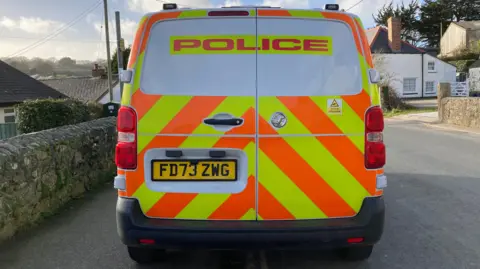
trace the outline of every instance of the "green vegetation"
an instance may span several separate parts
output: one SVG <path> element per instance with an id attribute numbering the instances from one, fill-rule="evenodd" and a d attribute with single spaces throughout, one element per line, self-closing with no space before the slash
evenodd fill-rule
<path id="1" fill-rule="evenodd" d="M 36 100 L 26 101 L 17 105 L 16 108 L 18 120 L 18 129 L 20 133 L 30 133 L 62 126 L 80 123 L 96 119 L 101 117 L 102 109 L 101 105 L 96 103 L 85 103 L 77 100 L 67 99 L 43 99 L 41 100 Z"/>
<path id="2" fill-rule="evenodd" d="M 405 109 L 394 109 L 389 111 L 385 111 L 384 113 L 384 117 L 387 118 L 393 117 L 396 116 L 408 114 L 419 113 L 434 112 L 438 111 L 437 108 L 410 108 L 412 107 Z"/>

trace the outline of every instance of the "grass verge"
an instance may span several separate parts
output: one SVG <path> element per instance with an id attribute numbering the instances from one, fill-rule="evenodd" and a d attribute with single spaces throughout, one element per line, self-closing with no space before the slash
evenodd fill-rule
<path id="1" fill-rule="evenodd" d="M 394 109 L 389 111 L 385 111 L 384 113 L 384 117 L 387 118 L 388 118 L 400 115 L 416 113 L 436 112 L 439 110 L 436 108 L 409 108 L 407 109 L 402 109 L 404 110 L 398 109 Z"/>

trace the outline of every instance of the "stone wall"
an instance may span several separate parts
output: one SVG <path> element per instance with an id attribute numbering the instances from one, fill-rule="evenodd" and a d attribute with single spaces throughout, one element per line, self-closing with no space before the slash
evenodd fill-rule
<path id="1" fill-rule="evenodd" d="M 9 238 L 18 231 L 38 222 L 45 216 L 52 213 L 71 199 L 79 196 L 93 187 L 106 182 L 112 182 L 115 174 L 114 151 L 116 139 L 115 118 L 105 118 L 97 120 L 23 135 L 0 141 L 0 241 Z"/>
<path id="2" fill-rule="evenodd" d="M 476 128 L 480 128 L 480 97 L 446 97 L 441 100 L 442 104 L 438 107 L 442 109 L 441 115 L 442 113 L 441 120 L 444 123 L 453 124 L 466 127 Z"/>

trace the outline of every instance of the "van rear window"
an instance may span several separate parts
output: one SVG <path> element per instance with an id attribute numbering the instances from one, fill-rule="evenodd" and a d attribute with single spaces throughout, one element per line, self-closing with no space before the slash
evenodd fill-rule
<path id="1" fill-rule="evenodd" d="M 328 20 L 285 18 L 247 18 L 217 18 L 164 21 L 153 26 L 150 33 L 145 52 L 140 83 L 143 92 L 150 94 L 177 95 L 202 95 L 213 96 L 217 95 L 256 96 L 293 96 L 351 95 L 359 93 L 362 88 L 362 77 L 359 58 L 351 28 L 344 23 Z"/>
<path id="2" fill-rule="evenodd" d="M 224 40 L 236 35 L 255 36 L 256 27 L 255 22 L 255 17 L 248 17 L 244 18 L 224 18 L 190 19 L 166 21 L 158 23 L 152 27 L 147 44 L 142 70 L 141 81 L 142 92 L 153 94 L 176 95 L 235 96 L 256 96 L 256 53 L 240 54 L 217 49 L 230 44 Z"/>
<path id="3" fill-rule="evenodd" d="M 351 95 L 359 93 L 362 89 L 362 78 L 359 57 L 352 31 L 347 24 L 335 21 L 314 19 L 295 19 L 259 18 L 257 24 L 258 34 L 262 36 L 290 36 L 299 46 L 303 45 L 304 53 L 258 54 L 258 93 L 262 96 L 312 96 L 335 95 Z M 328 40 L 328 53 L 314 53 L 305 50 L 305 42 L 301 42 L 308 38 L 315 40 Z"/>

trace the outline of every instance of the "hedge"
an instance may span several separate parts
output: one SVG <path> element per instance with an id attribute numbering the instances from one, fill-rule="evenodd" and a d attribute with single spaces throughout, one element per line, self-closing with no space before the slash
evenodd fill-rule
<path id="1" fill-rule="evenodd" d="M 69 99 L 42 99 L 40 100 L 31 100 L 21 103 L 16 106 L 18 129 L 19 133 L 30 133 L 62 126 L 80 123 L 100 118 L 102 115 L 102 108 L 101 104 L 93 103 L 85 103 L 77 100 Z"/>

